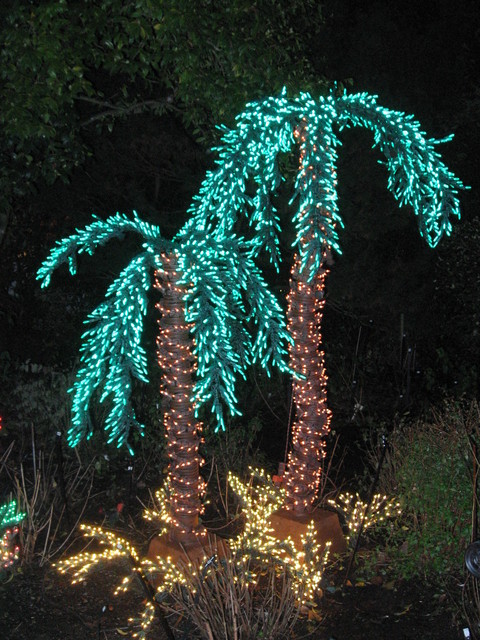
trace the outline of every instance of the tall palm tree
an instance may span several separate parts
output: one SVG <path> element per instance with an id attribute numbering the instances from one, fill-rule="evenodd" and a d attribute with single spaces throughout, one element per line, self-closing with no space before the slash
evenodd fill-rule
<path id="1" fill-rule="evenodd" d="M 88 406 L 97 389 L 101 389 L 100 402 L 109 401 L 110 408 L 105 424 L 109 443 L 127 444 L 130 431 L 135 428 L 143 435 L 144 427 L 137 421 L 131 399 L 133 380 L 148 382 L 147 359 L 141 343 L 143 323 L 147 310 L 147 295 L 153 281 L 161 296 L 157 306 L 160 315 L 157 342 L 158 361 L 163 373 L 161 392 L 169 461 L 171 538 L 187 544 L 203 532 L 199 524 L 203 483 L 199 471 L 200 464 L 199 447 L 202 426 L 197 417 L 200 407 L 209 403 L 216 419 L 218 429 L 224 428 L 223 405 L 228 406 L 232 414 L 239 413 L 235 393 L 235 378 L 244 374 L 247 366 L 257 359 L 267 370 L 270 364 L 284 368 L 288 338 L 281 310 L 252 260 L 252 247 L 234 234 L 211 237 L 203 231 L 190 231 L 173 240 L 162 238 L 159 228 L 142 221 L 134 211 L 133 218 L 118 213 L 104 220 L 96 219 L 90 225 L 57 243 L 39 269 L 37 277 L 45 288 L 49 284 L 54 269 L 67 262 L 71 273 L 76 274 L 76 254 L 91 253 L 114 238 L 121 238 L 127 232 L 138 233 L 143 243 L 142 250 L 123 270 L 107 291 L 105 300 L 86 319 L 90 327 L 83 335 L 81 366 L 73 386 L 72 425 L 68 432 L 68 444 L 74 448 L 82 438 L 93 435 Z"/>
<path id="2" fill-rule="evenodd" d="M 190 207 L 191 218 L 183 232 L 191 228 L 204 229 L 214 236 L 232 233 L 239 218 L 246 216 L 253 228 L 254 257 L 266 250 L 276 268 L 281 258 L 279 248 L 280 220 L 270 199 L 282 179 L 278 158 L 298 144 L 300 158 L 293 199 L 298 199 L 298 208 L 294 218 L 296 237 L 288 300 L 288 326 L 292 339 L 290 346 L 290 367 L 294 372 L 292 390 L 295 411 L 292 429 L 292 441 L 285 480 L 287 508 L 301 516 L 312 509 L 320 480 L 325 437 L 329 430 L 330 415 L 326 402 L 326 378 L 323 353 L 319 348 L 327 254 L 333 249 L 340 253 L 338 227 L 343 226 L 337 204 L 336 173 L 338 137 L 334 127 L 362 126 L 373 131 L 374 145 L 385 155 L 388 174 L 388 187 L 400 204 L 410 204 L 418 218 L 420 233 L 433 248 L 443 235 L 451 233 L 450 217 L 459 215 L 458 191 L 464 187 L 460 180 L 445 166 L 435 148 L 440 141 L 426 138 L 414 117 L 379 106 L 375 97 L 364 93 L 323 96 L 316 100 L 306 93 L 290 101 L 284 91 L 278 96 L 247 105 L 233 130 L 224 129 L 221 144 L 218 149 L 218 168 L 207 175 L 199 194 Z M 246 196 L 253 183 L 255 195 Z"/>

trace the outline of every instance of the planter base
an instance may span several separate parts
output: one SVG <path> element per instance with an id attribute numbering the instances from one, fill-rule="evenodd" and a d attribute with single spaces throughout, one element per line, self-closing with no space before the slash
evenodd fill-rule
<path id="1" fill-rule="evenodd" d="M 200 535 L 186 542 L 180 542 L 175 540 L 171 540 L 168 533 L 161 536 L 155 536 L 150 542 L 147 554 L 147 558 L 153 561 L 159 556 L 163 558 L 169 557 L 175 565 L 182 563 L 199 563 L 206 557 L 207 559 L 213 555 L 216 555 L 221 557 L 226 555 L 228 548 L 226 541 L 212 534 L 205 532 L 204 535 Z"/>
<path id="2" fill-rule="evenodd" d="M 315 524 L 315 528 L 319 542 L 324 549 L 326 542 L 331 541 L 330 554 L 346 552 L 347 547 L 346 542 L 336 513 L 329 511 L 318 509 L 304 516 L 295 516 L 293 512 L 282 509 L 273 514 L 270 518 L 270 524 L 275 532 L 272 534 L 280 540 L 285 540 L 289 535 L 299 549 L 301 542 L 301 536 L 306 534 L 309 523 L 313 520 Z"/>

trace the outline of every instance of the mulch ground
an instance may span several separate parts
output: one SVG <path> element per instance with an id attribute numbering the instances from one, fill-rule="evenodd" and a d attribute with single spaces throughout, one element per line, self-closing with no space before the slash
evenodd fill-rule
<path id="1" fill-rule="evenodd" d="M 395 584 L 354 586 L 330 593 L 326 592 L 319 610 L 326 616 L 314 637 L 323 640 L 414 640 L 456 640 L 464 639 L 463 628 L 468 625 L 462 618 L 458 605 L 461 600 L 461 589 L 452 595 L 414 581 Z"/>
<path id="2" fill-rule="evenodd" d="M 0 639 L 8 640 L 118 640 L 130 637 L 135 627 L 129 626 L 128 619 L 140 613 L 144 596 L 140 585 L 132 592 L 114 597 L 113 590 L 125 573 L 123 566 L 110 563 L 92 572 L 84 583 L 72 586 L 68 578 L 59 574 L 51 566 L 14 574 L 0 585 Z M 300 622 L 297 638 L 308 636 L 320 640 L 406 640 L 410 639 L 453 640 L 464 638 L 462 628 L 467 625 L 456 615 L 450 596 L 460 599 L 462 592 L 447 595 L 438 590 L 413 581 L 407 583 L 353 586 L 343 589 L 327 588 L 314 619 Z M 160 621 L 156 621 L 148 637 L 153 640 L 164 640 L 166 636 Z M 177 633 L 178 639 L 184 637 L 184 633 Z"/>

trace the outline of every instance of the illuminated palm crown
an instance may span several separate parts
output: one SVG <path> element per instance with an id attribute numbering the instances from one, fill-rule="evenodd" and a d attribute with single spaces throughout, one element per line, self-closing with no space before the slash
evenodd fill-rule
<path id="1" fill-rule="evenodd" d="M 461 181 L 445 166 L 435 148 L 437 144 L 451 140 L 452 135 L 442 140 L 427 139 L 413 116 L 381 107 L 375 97 L 365 93 L 337 96 L 332 95 L 315 100 L 307 92 L 289 100 L 284 89 L 280 95 L 247 105 L 245 111 L 237 117 L 235 129 L 225 129 L 218 149 L 218 169 L 209 172 L 190 208 L 191 219 L 181 233 L 188 233 L 190 228 L 202 229 L 221 237 L 231 232 L 240 215 L 246 215 L 254 229 L 253 238 L 257 253 L 266 249 L 276 267 L 279 261 L 279 219 L 270 199 L 282 180 L 279 168 L 279 155 L 291 151 L 298 136 L 301 160 L 292 200 L 299 197 L 298 210 L 294 218 L 297 233 L 295 243 L 299 250 L 304 269 L 308 262 L 310 280 L 320 265 L 325 244 L 341 253 L 336 226 L 343 223 L 338 211 L 336 181 L 337 149 L 340 142 L 334 127 L 360 126 L 373 131 L 374 145 L 385 155 L 388 172 L 388 187 L 400 204 L 410 204 L 418 218 L 420 233 L 433 248 L 442 236 L 451 232 L 450 216 L 460 216 L 458 190 L 465 188 Z M 257 185 L 254 197 L 247 197 L 246 184 L 250 179 Z"/>
<path id="2" fill-rule="evenodd" d="M 232 413 L 239 413 L 234 388 L 235 376 L 245 374 L 246 367 L 253 361 L 259 361 L 267 370 L 270 364 L 286 369 L 285 357 L 288 338 L 280 307 L 270 292 L 253 261 L 251 247 L 232 233 L 225 237 L 193 232 L 173 241 L 163 238 L 158 227 L 142 221 L 134 211 L 133 218 L 118 213 L 104 220 L 97 219 L 82 230 L 58 242 L 40 268 L 37 275 L 44 288 L 49 285 L 53 270 L 66 262 L 73 276 L 76 272 L 76 256 L 83 253 L 93 254 L 96 248 L 131 231 L 139 234 L 143 242 L 143 251 L 132 260 L 108 289 L 105 300 L 88 316 L 86 323 L 92 326 L 83 335 L 82 364 L 73 387 L 72 425 L 68 433 L 68 443 L 73 447 L 83 438 L 93 435 L 88 406 L 97 388 L 102 388 L 101 402 L 110 397 L 112 404 L 104 427 L 109 434 L 108 443 L 125 444 L 131 427 L 143 432 L 144 427 L 137 421 L 131 400 L 133 379 L 148 382 L 146 354 L 141 344 L 144 318 L 147 312 L 148 292 L 152 284 L 152 271 L 159 281 L 168 276 L 168 257 L 175 254 L 181 278 L 178 284 L 185 286 L 185 316 L 195 339 L 194 355 L 197 361 L 196 384 L 193 400 L 197 411 L 204 404 L 210 404 L 217 420 L 217 428 L 224 428 L 223 404 L 227 404 Z"/>

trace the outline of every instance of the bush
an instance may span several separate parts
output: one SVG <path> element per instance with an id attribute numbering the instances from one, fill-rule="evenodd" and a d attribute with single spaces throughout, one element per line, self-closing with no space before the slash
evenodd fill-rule
<path id="1" fill-rule="evenodd" d="M 459 575 L 462 571 L 464 551 L 470 540 L 472 504 L 472 455 L 471 442 L 479 438 L 480 433 L 478 425 L 480 413 L 479 405 L 475 402 L 467 407 L 454 403 L 446 403 L 443 412 L 432 415 L 434 419 L 396 428 L 390 438 L 389 448 L 380 479 L 380 488 L 387 493 L 395 493 L 402 505 L 402 517 L 391 531 L 383 551 L 389 564 L 389 568 L 396 576 L 407 578 L 415 576 L 434 577 L 443 574 Z"/>

